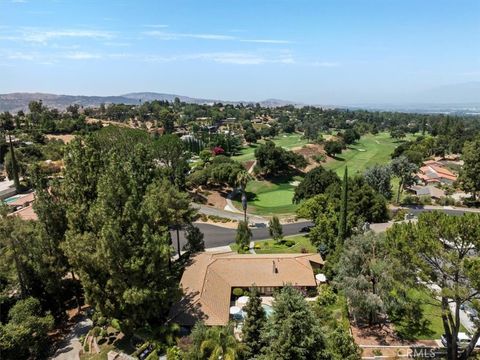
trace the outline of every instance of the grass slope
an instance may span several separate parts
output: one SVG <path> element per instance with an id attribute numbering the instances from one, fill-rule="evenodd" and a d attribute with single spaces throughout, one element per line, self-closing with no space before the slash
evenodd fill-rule
<path id="1" fill-rule="evenodd" d="M 298 206 L 297 204 L 293 204 L 292 200 L 294 193 L 295 186 L 289 184 L 293 181 L 300 181 L 302 177 L 294 177 L 292 178 L 278 178 L 273 182 L 264 180 L 262 181 L 250 181 L 247 186 L 248 212 L 261 215 L 286 214 L 294 213 Z M 234 200 L 235 206 L 240 209 L 241 207 L 241 203 L 239 198 Z"/>
<path id="2" fill-rule="evenodd" d="M 283 147 L 287 149 L 291 149 L 297 147 L 302 146 L 308 143 L 308 141 L 302 138 L 302 134 L 294 134 L 281 134 L 274 138 L 273 141 L 276 145 Z M 255 159 L 254 152 L 259 145 L 265 141 L 261 140 L 256 144 L 252 144 L 247 146 L 243 148 L 238 155 L 231 157 L 235 160 L 242 162 L 253 160 Z"/>
<path id="3" fill-rule="evenodd" d="M 357 173 L 363 173 L 364 170 L 376 164 L 385 164 L 390 162 L 393 151 L 401 142 L 391 138 L 388 133 L 380 133 L 376 135 L 368 134 L 361 137 L 361 139 L 356 143 L 350 146 L 335 159 L 331 159 L 326 163 L 322 165 L 327 169 L 335 171 L 339 176 L 343 176 L 345 166 L 348 166 L 349 171 L 349 175 L 353 175 Z M 405 140 L 410 140 L 414 138 L 414 135 L 409 135 Z"/>

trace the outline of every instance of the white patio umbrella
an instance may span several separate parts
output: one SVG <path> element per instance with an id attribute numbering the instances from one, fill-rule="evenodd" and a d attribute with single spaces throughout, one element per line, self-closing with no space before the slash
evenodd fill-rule
<path id="1" fill-rule="evenodd" d="M 317 282 L 321 283 L 325 283 L 327 280 L 325 275 L 321 273 L 320 273 L 315 276 L 315 277 L 317 281 Z"/>
<path id="2" fill-rule="evenodd" d="M 232 306 L 231 308 L 230 306 L 230 311 L 229 311 L 231 315 L 233 315 L 237 314 L 241 312 L 241 308 L 240 308 L 236 306 Z"/>
<path id="3" fill-rule="evenodd" d="M 237 299 L 237 304 L 247 304 L 249 300 L 249 296 L 242 296 Z"/>

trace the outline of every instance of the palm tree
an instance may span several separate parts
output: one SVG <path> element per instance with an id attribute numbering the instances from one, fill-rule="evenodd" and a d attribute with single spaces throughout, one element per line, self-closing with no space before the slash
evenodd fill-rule
<path id="1" fill-rule="evenodd" d="M 246 214 L 247 207 L 246 198 L 246 187 L 248 183 L 252 178 L 250 174 L 245 170 L 242 170 L 237 173 L 235 184 L 236 186 L 240 187 L 240 188 L 242 192 L 242 205 L 244 212 L 244 219 L 245 223 L 247 221 Z"/>
<path id="2" fill-rule="evenodd" d="M 235 360 L 239 358 L 239 353 L 241 349 L 241 344 L 236 339 L 233 333 L 233 325 L 231 324 L 225 327 L 212 327 L 207 330 L 206 339 L 201 343 L 200 350 L 202 358 L 212 360 Z"/>

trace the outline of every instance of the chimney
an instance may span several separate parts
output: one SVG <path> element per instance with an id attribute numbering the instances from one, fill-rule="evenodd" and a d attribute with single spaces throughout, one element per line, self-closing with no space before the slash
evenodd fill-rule
<path id="1" fill-rule="evenodd" d="M 273 271 L 274 275 L 276 273 L 278 273 L 278 268 L 277 268 L 274 260 L 272 260 L 273 267 Z"/>

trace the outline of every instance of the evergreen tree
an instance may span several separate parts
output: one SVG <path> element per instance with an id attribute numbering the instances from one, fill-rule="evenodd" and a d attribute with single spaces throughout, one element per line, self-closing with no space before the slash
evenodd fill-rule
<path id="1" fill-rule="evenodd" d="M 278 217 L 277 216 L 273 216 L 271 220 L 269 222 L 269 233 L 272 238 L 278 243 L 279 242 L 283 239 L 283 230 Z"/>
<path id="2" fill-rule="evenodd" d="M 263 348 L 262 355 L 258 357 L 259 359 L 270 360 L 289 360 L 293 359 L 302 360 L 319 359 L 317 360 L 329 359 L 329 355 L 327 351 L 324 337 L 321 331 L 321 328 L 309 305 L 299 291 L 290 286 L 286 286 L 275 296 L 275 300 L 273 304 L 273 315 L 269 318 L 262 334 L 262 339 L 267 345 Z"/>
<path id="3" fill-rule="evenodd" d="M 347 238 L 347 224 L 348 202 L 348 170 L 346 166 L 345 169 L 342 187 L 341 202 L 340 215 L 339 219 L 338 236 L 341 244 Z"/>
<path id="4" fill-rule="evenodd" d="M 238 250 L 241 254 L 241 252 L 245 251 L 245 248 L 248 248 L 252 237 L 252 233 L 250 228 L 248 227 L 248 223 L 244 221 L 240 221 L 238 224 L 235 241 L 238 247 Z"/>
<path id="5" fill-rule="evenodd" d="M 474 202 L 477 198 L 477 193 L 480 192 L 480 136 L 473 140 L 465 143 L 463 148 L 462 157 L 464 161 L 464 164 L 460 172 L 459 178 L 459 182 L 463 190 L 471 192 Z"/>
<path id="6" fill-rule="evenodd" d="M 21 191 L 21 187 L 19 179 L 18 169 L 18 165 L 16 160 L 15 153 L 13 145 L 10 134 L 9 136 L 9 145 L 11 160 L 12 175 L 16 191 L 19 192 Z"/>
<path id="7" fill-rule="evenodd" d="M 170 265 L 171 254 L 170 233 L 167 226 L 173 220 L 165 208 L 166 201 L 157 201 L 157 194 L 170 198 L 162 184 L 154 181 L 158 176 L 151 152 L 142 144 L 135 145 L 132 151 L 126 151 L 127 143 L 104 151 L 94 139 L 87 138 L 69 145 L 67 150 L 65 176 L 62 186 L 67 206 L 66 213 L 69 226 L 63 247 L 70 263 L 81 279 L 86 298 L 103 316 L 119 319 L 125 331 L 163 320 L 177 294 L 176 274 Z"/>
<path id="8" fill-rule="evenodd" d="M 186 230 L 186 235 L 187 243 L 183 249 L 191 254 L 198 252 L 201 252 L 205 250 L 204 235 L 199 228 L 191 224 L 188 224 Z"/>
<path id="9" fill-rule="evenodd" d="M 250 293 L 250 297 L 248 302 L 244 309 L 246 313 L 242 329 L 242 340 L 245 345 L 245 358 L 250 359 L 259 354 L 264 345 L 261 338 L 261 334 L 264 329 L 266 321 L 266 315 L 262 305 L 262 301 L 257 288 L 255 286 Z"/>
<path id="10" fill-rule="evenodd" d="M 34 359 L 43 358 L 48 355 L 50 337 L 48 333 L 53 329 L 54 323 L 54 318 L 50 315 L 43 315 L 39 300 L 31 297 L 18 301 L 10 310 L 8 314 L 9 321 L 4 324 L 0 323 L 0 350 L 2 359 Z"/>

